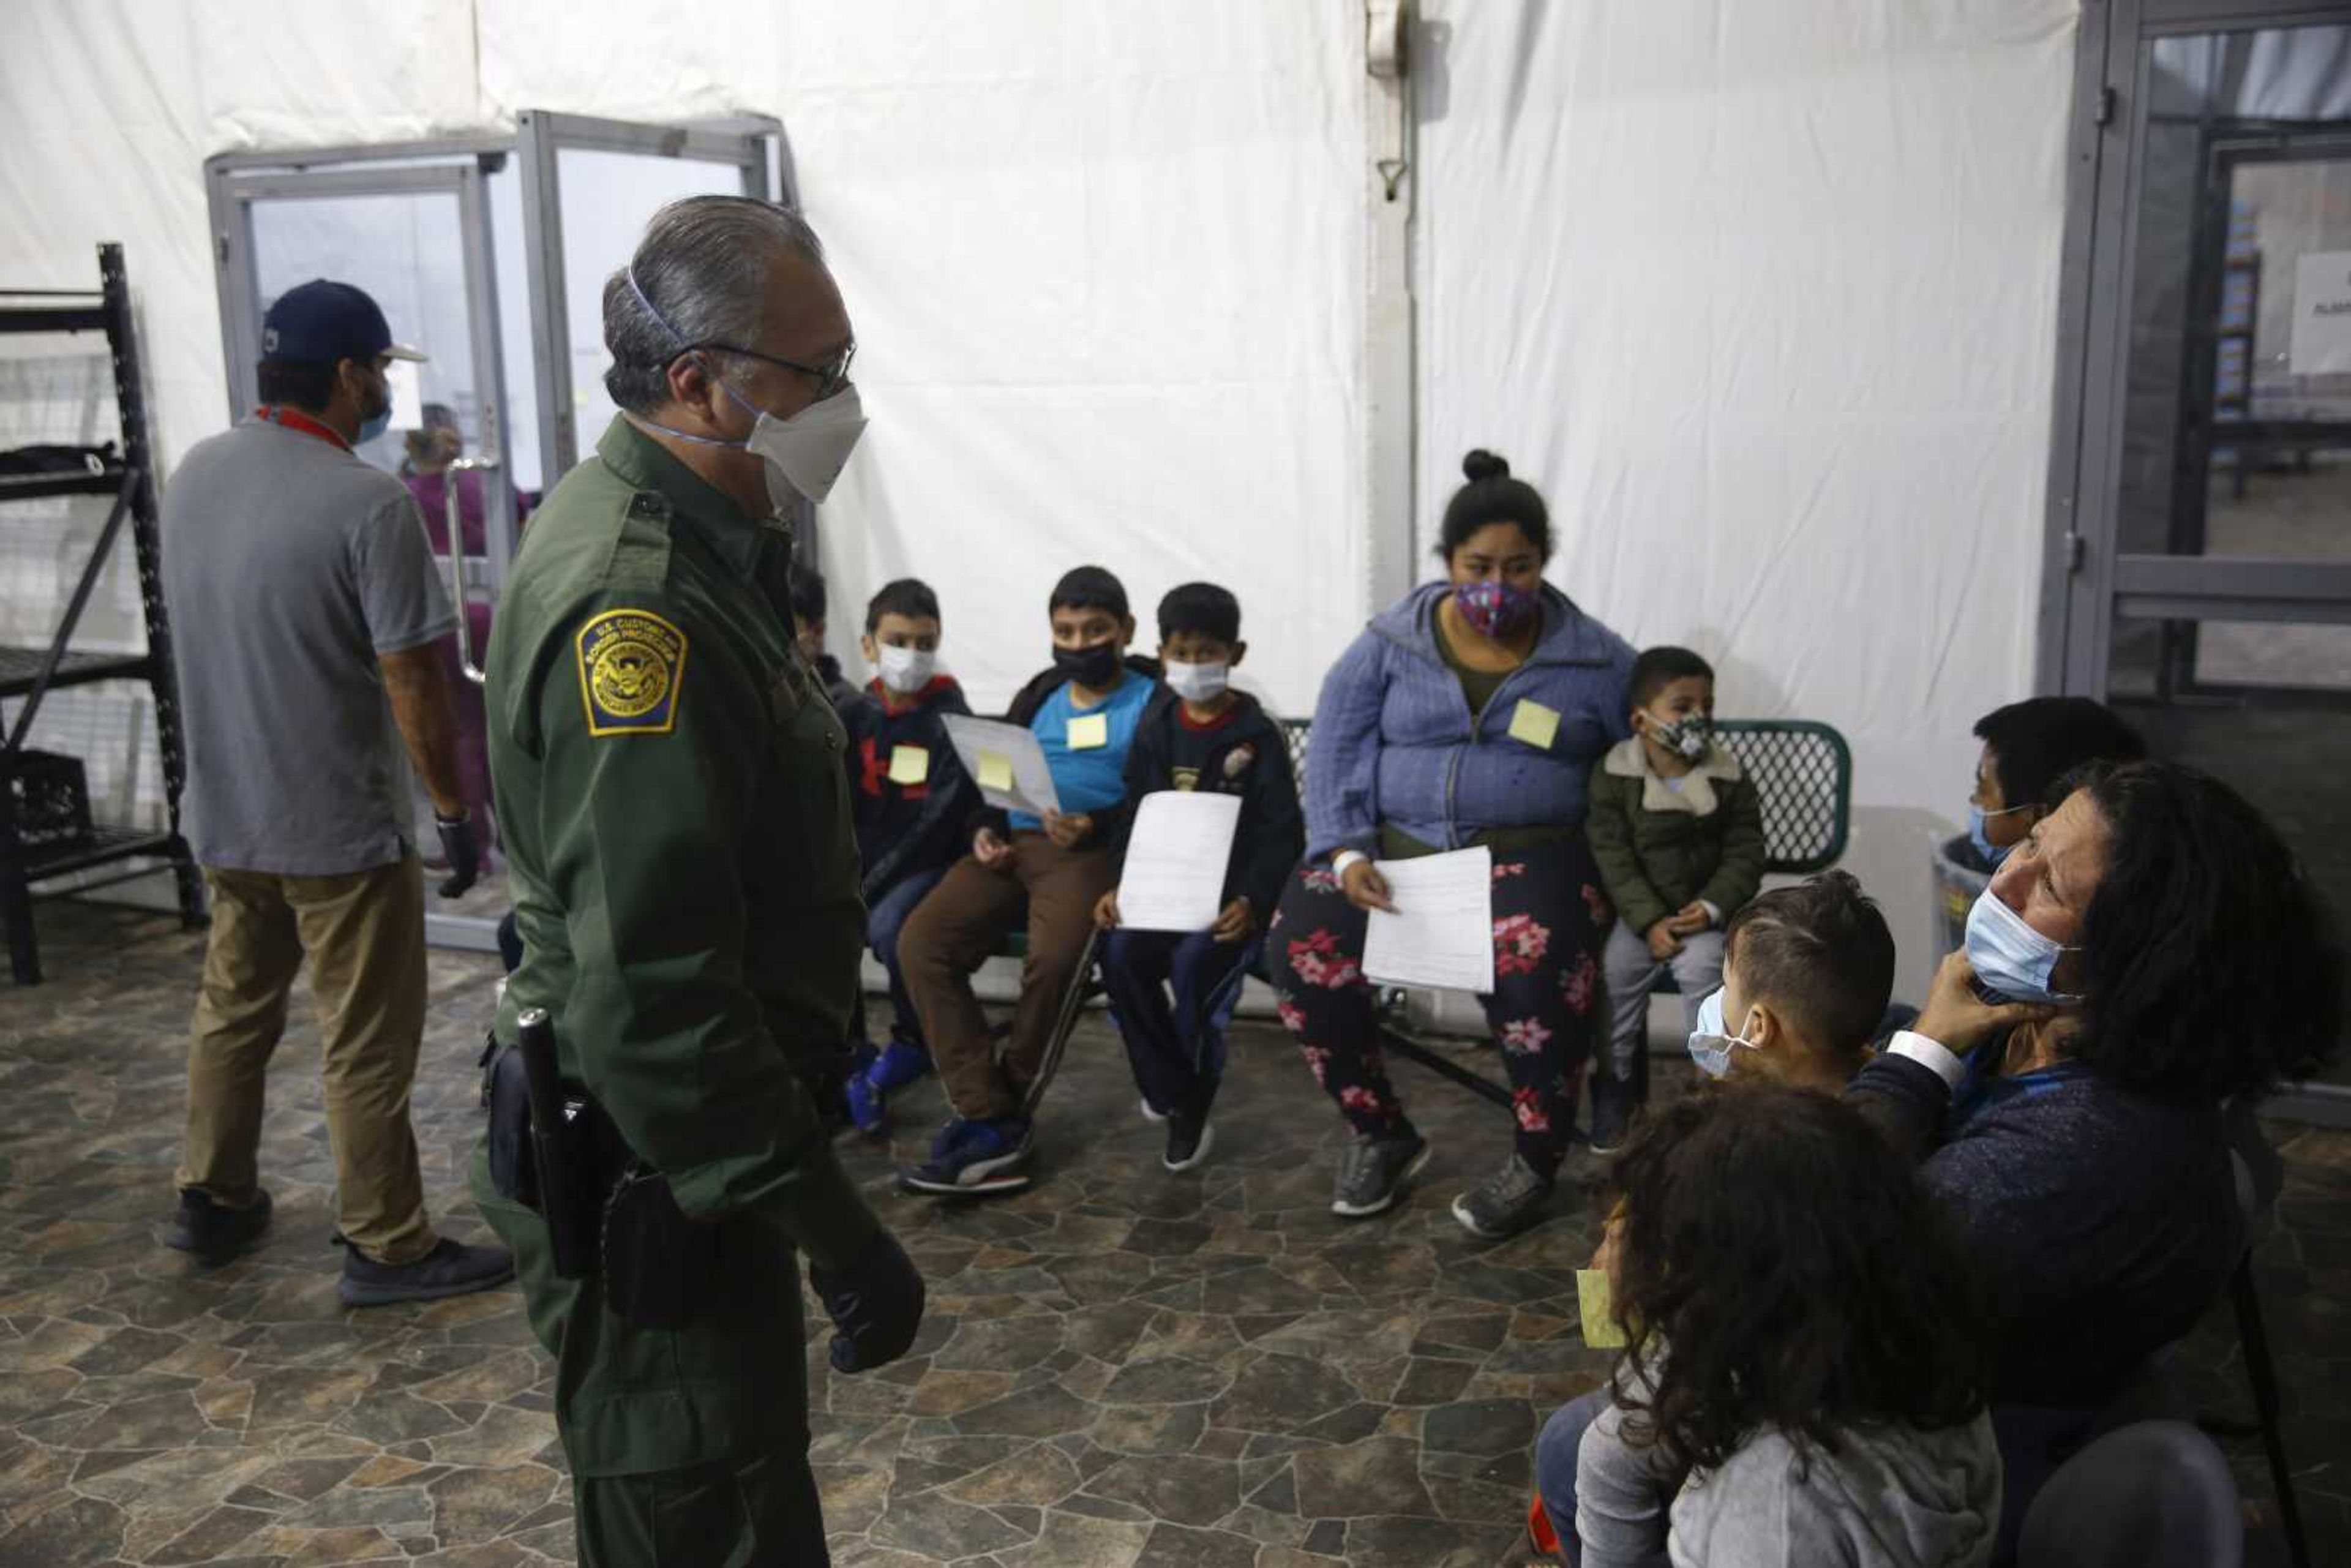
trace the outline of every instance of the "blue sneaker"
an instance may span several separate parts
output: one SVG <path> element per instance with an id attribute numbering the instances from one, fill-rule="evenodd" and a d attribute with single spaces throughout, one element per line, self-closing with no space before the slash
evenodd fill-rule
<path id="1" fill-rule="evenodd" d="M 1031 1151 L 1031 1123 L 1028 1117 L 1016 1116 L 984 1120 L 952 1119 L 935 1138 L 928 1161 L 900 1175 L 903 1185 L 914 1191 L 967 1196 L 1014 1190 L 1028 1185 L 1029 1178 L 1022 1169 Z"/>
<path id="2" fill-rule="evenodd" d="M 905 1041 L 893 1040 L 878 1052 L 866 1074 L 876 1096 L 884 1096 L 916 1082 L 935 1071 L 929 1054 L 920 1046 Z"/>
<path id="3" fill-rule="evenodd" d="M 885 1119 L 880 1097 L 872 1092 L 869 1080 L 870 1071 L 878 1053 L 871 1044 L 862 1044 L 857 1048 L 852 1067 L 844 1085 L 844 1097 L 850 1122 L 861 1133 L 870 1135 L 878 1134 L 883 1130 Z"/>

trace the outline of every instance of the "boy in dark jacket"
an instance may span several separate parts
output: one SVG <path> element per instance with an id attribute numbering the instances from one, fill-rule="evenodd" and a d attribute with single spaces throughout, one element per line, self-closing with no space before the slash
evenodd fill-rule
<path id="1" fill-rule="evenodd" d="M 986 809 L 967 824 L 969 850 L 909 919 L 899 944 L 907 984 L 954 1113 L 923 1164 L 902 1176 L 913 1191 L 965 1194 L 1023 1186 L 1030 1145 L 1029 1091 L 1041 1075 L 1060 1004 L 1084 954 L 1097 901 L 1116 883 L 1117 865 L 1109 845 L 1118 841 L 1130 809 L 1123 771 L 1134 734 L 1158 685 L 1156 663 L 1124 656 L 1135 627 L 1123 585 L 1102 567 L 1080 567 L 1062 577 L 1048 601 L 1054 661 L 1016 696 L 1005 720 L 1036 734 L 1061 809 L 1044 817 Z M 969 978 L 1008 932 L 1022 927 L 1024 905 L 1028 948 L 1010 1036 L 998 1061 Z"/>
<path id="2" fill-rule="evenodd" d="M 943 716 L 970 713 L 958 682 L 935 669 L 942 626 L 936 595 L 920 580 L 902 579 L 884 585 L 868 604 L 862 648 L 877 678 L 840 712 L 847 736 L 852 821 L 862 862 L 867 945 L 887 973 L 893 1012 L 889 1042 L 877 1051 L 866 1040 L 859 1008 L 856 1063 L 846 1089 L 852 1122 L 869 1134 L 883 1129 L 886 1096 L 933 1070 L 899 957 L 900 936 L 907 919 L 962 852 L 975 796 L 946 730 Z"/>
<path id="3" fill-rule="evenodd" d="M 1128 757 L 1124 778 L 1130 802 L 1164 789 L 1235 794 L 1242 798 L 1219 915 L 1209 929 L 1191 932 L 1121 930 L 1116 890 L 1102 894 L 1096 920 L 1109 934 L 1102 950 L 1102 973 L 1148 1119 L 1166 1123 L 1165 1168 L 1189 1170 L 1206 1157 L 1213 1142 L 1207 1117 L 1224 1064 L 1223 1031 L 1287 875 L 1304 852 L 1304 827 L 1286 738 L 1255 698 L 1228 686 L 1229 671 L 1245 656 L 1236 597 L 1213 583 L 1189 583 L 1171 591 L 1159 604 L 1160 657 L 1167 687 L 1147 709 Z M 1123 855 L 1131 815 L 1113 848 Z"/>
<path id="4" fill-rule="evenodd" d="M 826 651 L 827 585 L 821 572 L 810 566 L 795 565 L 789 576 L 789 595 L 793 612 L 796 638 L 823 684 L 826 694 L 838 713 L 855 701 L 858 689 L 846 680 L 839 661 Z"/>
<path id="5" fill-rule="evenodd" d="M 1589 790 L 1588 842 L 1617 917 L 1603 955 L 1611 1016 L 1610 1040 L 1593 1074 L 1593 1148 L 1613 1152 L 1648 1088 L 1645 1042 L 1649 989 L 1668 970 L 1684 1001 L 1687 1023 L 1695 1030 L 1698 1006 L 1722 984 L 1723 927 L 1760 887 L 1765 853 L 1759 795 L 1737 758 L 1713 739 L 1714 672 L 1703 658 L 1685 647 L 1646 649 L 1636 659 L 1628 683 L 1635 737 L 1612 747 L 1593 771 Z"/>

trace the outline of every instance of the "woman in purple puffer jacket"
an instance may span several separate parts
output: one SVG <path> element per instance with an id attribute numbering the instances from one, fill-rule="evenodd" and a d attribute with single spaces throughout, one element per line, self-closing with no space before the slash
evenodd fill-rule
<path id="1" fill-rule="evenodd" d="M 1317 707 L 1306 771 L 1309 857 L 1291 878 L 1271 925 L 1270 958 L 1282 1019 L 1355 1136 L 1342 1158 L 1332 1211 L 1350 1218 L 1384 1212 L 1429 1155 L 1383 1068 L 1363 957 L 1369 910 L 1388 906 L 1388 888 L 1374 862 L 1480 845 L 1492 851 L 1495 991 L 1481 998 L 1513 1087 L 1514 1146 L 1500 1168 L 1456 1198 L 1454 1216 L 1478 1236 L 1508 1236 L 1540 1218 L 1571 1137 L 1579 1082 L 1595 1030 L 1604 1026 L 1598 956 L 1611 916 L 1583 834 L 1587 779 L 1595 761 L 1630 733 L 1627 683 L 1635 650 L 1541 579 L 1552 541 L 1545 503 L 1496 455 L 1475 450 L 1463 462 L 1468 481 L 1447 506 L 1439 549 L 1447 580 L 1420 586 L 1372 622 L 1326 676 Z"/>

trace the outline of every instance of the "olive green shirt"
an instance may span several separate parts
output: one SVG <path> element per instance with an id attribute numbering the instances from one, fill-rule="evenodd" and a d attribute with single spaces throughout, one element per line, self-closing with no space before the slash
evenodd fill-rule
<path id="1" fill-rule="evenodd" d="M 672 1469 L 758 1450 L 805 1429 L 798 1249 L 839 1264 L 875 1237 L 879 1226 L 840 1166 L 793 1058 L 839 1051 L 853 998 L 863 921 L 841 726 L 794 640 L 788 602 L 789 535 L 776 521 L 750 517 L 623 419 L 614 419 L 590 458 L 565 476 L 532 520 L 492 628 L 486 698 L 494 794 L 524 951 L 496 1027 L 510 1041 L 518 1009 L 544 1007 L 553 1018 L 564 1078 L 587 1089 L 638 1156 L 664 1173 L 689 1218 L 719 1227 L 724 1287 L 695 1325 L 678 1333 L 635 1332 L 603 1310 L 596 1282 L 556 1280 L 538 1216 L 488 1191 L 486 1162 L 476 1159 L 475 1190 L 492 1223 L 516 1248 L 535 1330 L 559 1359 L 557 1414 L 575 1470 L 595 1475 Z"/>

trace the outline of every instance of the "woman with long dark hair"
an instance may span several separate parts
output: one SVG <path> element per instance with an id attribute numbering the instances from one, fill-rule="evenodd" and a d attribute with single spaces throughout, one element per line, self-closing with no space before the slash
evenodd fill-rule
<path id="1" fill-rule="evenodd" d="M 2222 1110 L 2315 1070 L 2335 1049 L 2343 1025 L 2344 960 L 2322 902 L 2274 829 L 2230 786 L 2182 766 L 2138 762 L 2090 768 L 2004 859 L 1970 915 L 1965 949 L 1944 961 L 1920 1019 L 1858 1076 L 1850 1095 L 1916 1162 L 1988 1284 L 1995 1422 L 2007 1468 L 2007 1539 L 2054 1464 L 2122 1413 L 2116 1406 L 2155 1352 L 2184 1336 L 2220 1296 L 2248 1239 Z"/>

